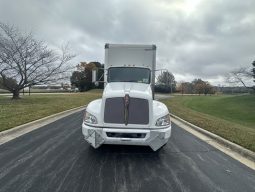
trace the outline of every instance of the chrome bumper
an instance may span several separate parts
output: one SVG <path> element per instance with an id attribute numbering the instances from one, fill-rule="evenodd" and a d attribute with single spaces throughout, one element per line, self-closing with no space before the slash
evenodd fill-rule
<path id="1" fill-rule="evenodd" d="M 171 125 L 168 127 L 160 129 L 127 129 L 105 128 L 98 128 L 86 125 L 83 122 L 82 127 L 82 132 L 86 141 L 91 144 L 94 148 L 98 148 L 99 147 L 103 144 L 107 144 L 128 145 L 138 145 L 149 146 L 155 151 L 157 150 L 165 144 L 166 144 L 171 135 Z M 107 136 L 106 132 L 125 133 L 144 133 L 147 135 L 143 138 L 129 138 L 109 137 Z"/>

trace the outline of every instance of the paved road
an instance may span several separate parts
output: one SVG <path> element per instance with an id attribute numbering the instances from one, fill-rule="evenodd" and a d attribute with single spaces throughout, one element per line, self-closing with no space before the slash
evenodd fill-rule
<path id="1" fill-rule="evenodd" d="M 122 146 L 104 146 L 96 150 L 92 149 L 83 139 L 81 133 L 82 112 L 79 112 L 22 136 L 0 146 L 0 192 L 19 192 L 26 191 L 37 192 L 42 191 L 53 192 L 57 191 L 61 192 L 65 191 L 70 192 L 82 191 L 87 192 L 110 191 L 108 192 L 121 191 L 142 191 L 146 192 L 167 191 L 202 191 L 206 192 L 215 191 L 236 191 L 244 192 L 255 191 L 255 172 L 190 134 L 177 126 L 173 125 L 173 135 L 171 140 L 160 152 L 154 152 L 148 147 Z"/>

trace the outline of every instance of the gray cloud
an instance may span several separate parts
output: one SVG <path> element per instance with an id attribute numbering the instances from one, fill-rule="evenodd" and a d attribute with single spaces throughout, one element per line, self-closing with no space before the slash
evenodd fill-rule
<path id="1" fill-rule="evenodd" d="M 255 5 L 255 1 L 251 0 L 242 1 L 234 0 L 225 0 L 227 1 L 216 0 L 212 1 L 208 0 L 195 1 L 189 0 L 177 0 L 173 1 L 161 0 L 131 0 L 127 1 L 111 0 L 107 1 L 95 0 L 91 1 L 77 0 L 76 1 L 68 0 L 57 1 L 51 0 L 44 1 L 36 0 L 13 1 L 5 0 L 0 0 L 0 15 L 1 21 L 11 23 L 19 26 L 27 30 L 33 30 L 38 37 L 46 41 L 53 46 L 58 46 L 62 43 L 68 41 L 78 55 L 75 62 L 97 60 L 103 63 L 104 51 L 103 44 L 107 42 L 114 43 L 142 43 L 157 44 L 158 49 L 157 60 L 159 68 L 168 68 L 172 73 L 176 75 L 177 80 L 191 80 L 192 78 L 199 77 L 211 81 L 215 84 L 219 83 L 224 75 L 229 71 L 240 66 L 249 65 L 255 58 L 255 14 L 254 9 Z"/>

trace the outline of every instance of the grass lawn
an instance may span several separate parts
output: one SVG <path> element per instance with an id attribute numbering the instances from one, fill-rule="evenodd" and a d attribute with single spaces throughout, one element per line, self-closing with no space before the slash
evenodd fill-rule
<path id="1" fill-rule="evenodd" d="M 58 94 L 42 95 L 37 95 L 25 96 L 18 100 L 11 100 L 10 97 L 0 96 L 0 131 L 6 130 L 13 127 L 38 119 L 42 118 L 46 116 L 66 110 L 88 104 L 91 101 L 97 98 L 101 97 L 102 91 L 96 91 L 91 91 L 83 93 Z"/>
<path id="2" fill-rule="evenodd" d="M 255 95 L 242 95 L 238 96 L 176 96 L 172 98 L 168 99 L 162 100 L 170 109 L 172 113 L 190 122 L 207 130 L 223 137 L 229 140 L 253 151 L 255 151 Z"/>

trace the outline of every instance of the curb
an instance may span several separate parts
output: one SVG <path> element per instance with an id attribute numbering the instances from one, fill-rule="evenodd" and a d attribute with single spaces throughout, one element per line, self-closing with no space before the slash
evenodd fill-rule
<path id="1" fill-rule="evenodd" d="M 78 107 L 64 111 L 48 116 L 45 117 L 28 123 L 20 125 L 16 127 L 0 132 L 0 145 L 4 143 L 20 136 L 34 130 L 53 122 L 58 120 L 69 115 L 82 110 L 85 109 L 86 106 L 81 106 L 79 107 Z"/>
<path id="2" fill-rule="evenodd" d="M 179 121 L 193 129 L 215 140 L 219 143 L 236 152 L 242 156 L 254 162 L 255 162 L 255 153 L 237 144 L 231 142 L 217 135 L 199 127 L 190 123 L 175 115 L 171 114 L 170 115 L 171 117 L 178 121 Z"/>

